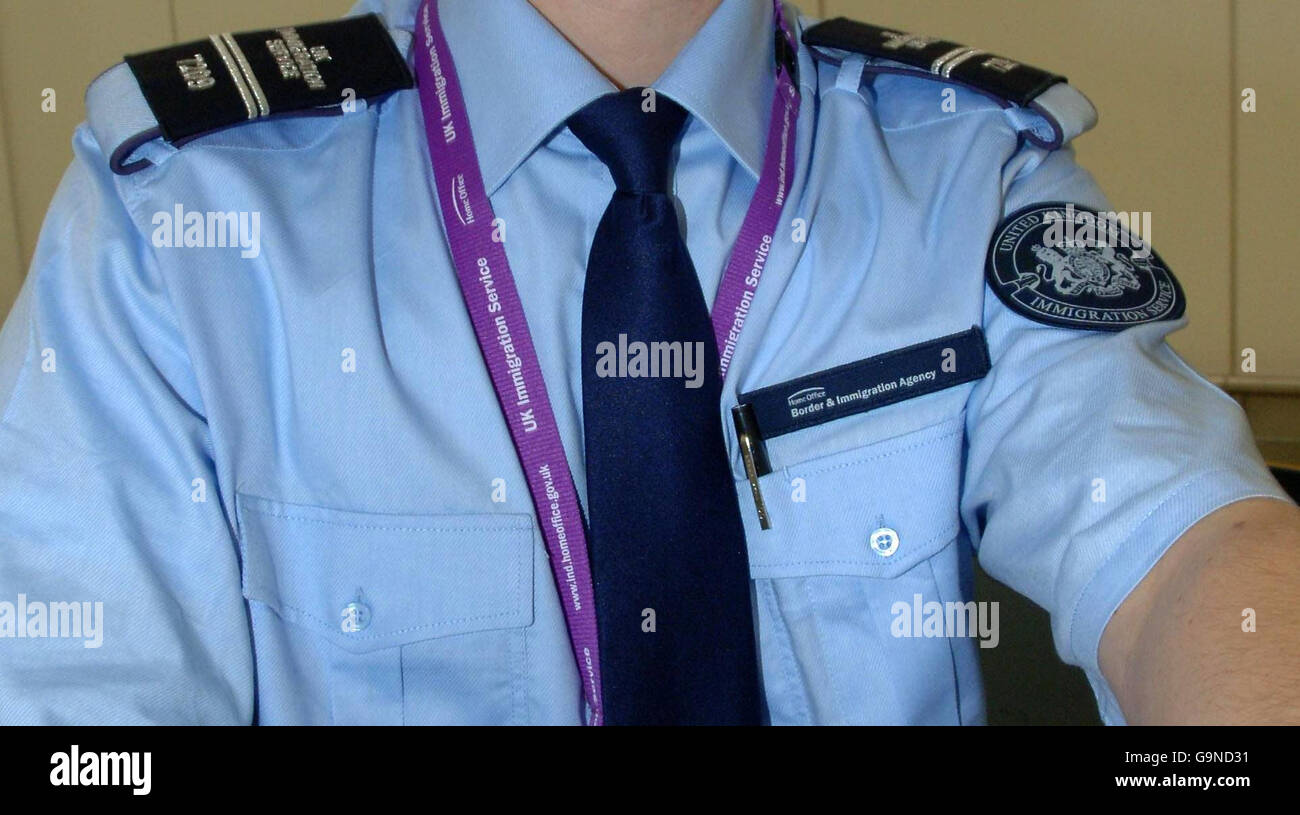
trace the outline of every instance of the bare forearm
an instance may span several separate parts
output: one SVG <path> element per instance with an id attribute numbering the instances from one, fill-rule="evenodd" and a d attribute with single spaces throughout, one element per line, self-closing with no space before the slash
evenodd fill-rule
<path id="1" fill-rule="evenodd" d="M 1117 610 L 1102 637 L 1100 664 L 1130 724 L 1179 723 L 1300 723 L 1300 508 L 1272 499 L 1247 499 L 1219 509 L 1186 531 Z"/>

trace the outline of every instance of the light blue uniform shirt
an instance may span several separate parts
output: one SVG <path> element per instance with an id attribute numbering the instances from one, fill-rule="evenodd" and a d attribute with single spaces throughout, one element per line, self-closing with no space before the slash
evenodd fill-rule
<path id="1" fill-rule="evenodd" d="M 6 722 L 399 723 L 579 723 L 580 685 L 532 503 L 462 303 L 435 204 L 417 92 L 403 91 L 339 117 L 250 122 L 175 148 L 155 139 L 133 150 L 153 165 L 128 176 L 111 173 L 107 157 L 150 122 L 133 80 L 120 65 L 91 86 L 88 116 L 0 346 L 0 603 L 10 603 L 8 636 L 0 637 L 0 719 Z M 1098 643 L 1109 616 L 1175 538 L 1211 510 L 1251 495 L 1283 495 L 1260 462 L 1239 407 L 1185 365 L 1163 341 L 1182 322 L 1150 323 L 1112 334 L 1050 327 L 1010 311 L 985 287 L 984 254 L 1003 215 L 1034 202 L 1059 200 L 1110 209 L 1069 149 L 1036 148 L 1021 133 L 1044 122 L 959 88 L 956 113 L 941 109 L 943 83 L 888 74 L 863 82 L 861 59 L 818 63 L 802 48 L 795 174 L 783 220 L 719 404 L 746 524 L 764 689 L 772 723 L 982 723 L 985 712 L 973 637 L 894 637 L 894 604 L 969 599 L 972 551 L 988 572 L 1049 610 L 1060 656 L 1087 671 L 1107 722 L 1123 718 L 1098 668 Z M 579 491 L 585 490 L 579 338 L 586 255 L 613 187 L 606 169 L 562 126 L 567 116 L 613 87 L 525 2 L 442 0 L 441 13 L 467 100 L 474 137 Z M 726 0 L 655 86 L 691 112 L 674 177 L 688 246 L 710 303 L 760 170 L 772 91 L 770 6 L 761 0 Z M 981 380 L 791 433 L 768 442 L 774 471 L 760 479 L 773 529 L 760 531 L 728 416 L 736 394 L 971 328 L 987 332 L 993 370 Z M 155 246 L 156 215 L 176 210 L 258 213 L 258 250 Z M 72 602 L 102 603 L 101 644 L 48 635 Z M 408 51 L 416 0 L 366 0 Z M 868 546 L 874 529 L 895 529 L 899 547 L 886 557 Z M 49 610 L 44 637 L 31 622 L 33 603 Z M 1083 102 L 1067 137 L 1092 124 Z"/>

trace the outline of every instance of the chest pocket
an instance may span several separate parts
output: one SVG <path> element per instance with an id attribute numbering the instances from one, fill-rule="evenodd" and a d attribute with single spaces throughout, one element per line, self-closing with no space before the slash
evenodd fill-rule
<path id="1" fill-rule="evenodd" d="M 751 575 L 755 583 L 763 673 L 773 723 L 958 723 L 954 648 L 969 649 L 944 638 L 899 636 L 900 603 L 911 609 L 917 594 L 922 602 L 958 600 L 957 541 L 961 528 L 958 507 L 964 424 L 960 416 L 912 432 L 781 468 L 759 479 L 772 524 L 768 531 L 760 528 L 746 481 L 736 482 L 746 526 Z"/>
<path id="2" fill-rule="evenodd" d="M 274 711 L 291 723 L 416 723 L 511 722 L 520 716 L 515 707 L 523 670 L 523 630 L 533 619 L 533 526 L 530 516 L 499 514 L 445 515 L 379 515 L 281 503 L 241 494 L 237 498 L 243 560 L 244 594 L 249 603 L 256 652 L 259 711 Z"/>

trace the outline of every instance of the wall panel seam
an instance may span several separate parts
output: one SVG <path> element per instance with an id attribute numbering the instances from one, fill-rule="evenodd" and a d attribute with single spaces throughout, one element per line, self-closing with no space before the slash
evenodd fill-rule
<path id="1" fill-rule="evenodd" d="M 179 38 L 178 16 L 176 6 L 177 0 L 168 0 L 170 35 L 171 43 L 176 43 Z"/>
<path id="2" fill-rule="evenodd" d="M 1239 181 L 1238 114 L 1236 99 L 1239 99 L 1238 10 L 1239 0 L 1232 0 L 1229 4 L 1228 46 L 1229 58 L 1229 96 L 1231 101 L 1227 108 L 1229 119 L 1228 138 L 1229 160 L 1229 183 L 1227 192 L 1229 217 L 1228 241 L 1229 245 L 1229 280 L 1228 305 L 1229 347 L 1227 351 L 1229 377 L 1237 372 L 1239 338 L 1238 315 L 1238 231 L 1240 224 L 1238 185 Z"/>

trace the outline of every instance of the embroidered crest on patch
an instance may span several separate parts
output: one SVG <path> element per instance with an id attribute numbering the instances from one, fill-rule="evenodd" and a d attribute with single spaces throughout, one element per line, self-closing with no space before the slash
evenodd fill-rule
<path id="1" fill-rule="evenodd" d="M 1050 325 L 1089 330 L 1118 331 L 1138 324 L 1181 318 L 1186 304 L 1180 285 L 1160 258 L 1143 239 L 1131 234 L 1122 220 L 1112 213 L 1102 213 L 1070 203 L 1052 202 L 1031 205 L 1009 215 L 998 228 L 990 245 L 986 263 L 987 282 L 1002 302 L 1022 316 Z"/>

